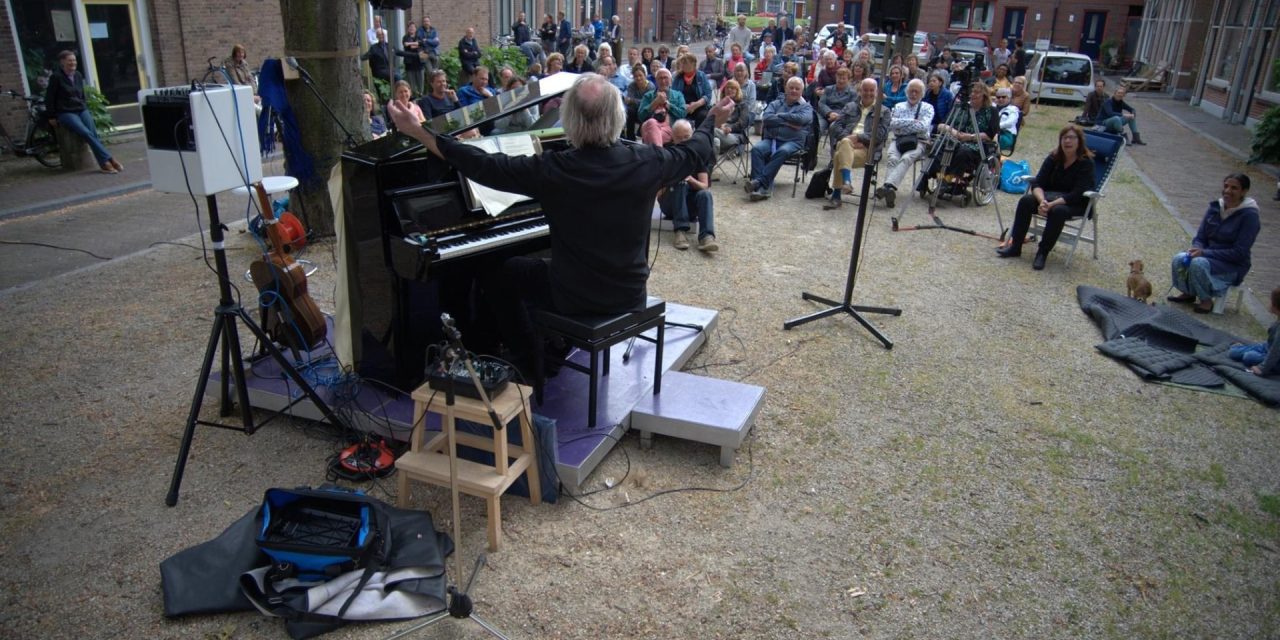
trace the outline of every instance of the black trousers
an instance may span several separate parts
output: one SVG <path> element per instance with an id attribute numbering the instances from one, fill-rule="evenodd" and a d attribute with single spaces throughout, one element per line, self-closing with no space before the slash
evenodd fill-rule
<path id="1" fill-rule="evenodd" d="M 1039 244 L 1038 253 L 1046 254 L 1050 252 L 1060 236 L 1066 221 L 1070 219 L 1084 216 L 1084 210 L 1064 205 L 1058 205 L 1050 209 L 1048 213 L 1044 232 Z M 1032 216 L 1036 214 L 1040 203 L 1032 193 L 1026 193 L 1018 202 L 1010 236 L 1015 246 L 1021 245 L 1030 226 Z M 1056 199 L 1060 194 L 1046 193 L 1046 199 Z"/>
<path id="2" fill-rule="evenodd" d="M 549 260 L 526 256 L 517 256 L 508 259 L 492 274 L 486 287 L 490 294 L 490 304 L 500 337 L 514 363 L 528 381 L 533 379 L 534 345 L 534 335 L 532 311 L 539 309 L 555 311 L 549 274 Z"/>

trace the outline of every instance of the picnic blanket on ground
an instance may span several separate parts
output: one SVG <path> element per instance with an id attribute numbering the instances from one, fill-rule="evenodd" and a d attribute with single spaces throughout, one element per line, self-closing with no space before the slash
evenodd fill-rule
<path id="1" fill-rule="evenodd" d="M 1151 306 L 1112 291 L 1079 285 L 1077 294 L 1080 307 L 1101 329 L 1105 342 L 1096 346 L 1100 352 L 1122 362 L 1144 379 L 1213 389 L 1232 383 L 1262 403 L 1273 407 L 1280 406 L 1280 377 L 1254 375 L 1245 370 L 1241 363 L 1230 359 L 1227 353 L 1231 344 L 1248 341 L 1204 324 L 1184 312 L 1165 306 Z"/>

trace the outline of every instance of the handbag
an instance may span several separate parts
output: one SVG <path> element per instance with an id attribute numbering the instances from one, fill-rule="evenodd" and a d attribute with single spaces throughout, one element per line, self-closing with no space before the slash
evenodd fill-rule
<path id="1" fill-rule="evenodd" d="M 832 169 L 826 168 L 812 172 L 810 182 L 806 187 L 805 194 L 805 199 L 814 199 L 826 197 L 830 192 L 829 183 L 831 177 Z"/>
<path id="2" fill-rule="evenodd" d="M 1028 189 L 1028 184 L 1032 177 L 1029 164 L 1026 160 L 1005 160 L 1001 168 L 1000 189 L 1006 193 L 1017 194 L 1025 194 Z"/>
<path id="3" fill-rule="evenodd" d="M 909 134 L 895 137 L 895 146 L 900 154 L 905 154 L 915 150 L 918 146 L 919 140 L 919 134 Z"/>

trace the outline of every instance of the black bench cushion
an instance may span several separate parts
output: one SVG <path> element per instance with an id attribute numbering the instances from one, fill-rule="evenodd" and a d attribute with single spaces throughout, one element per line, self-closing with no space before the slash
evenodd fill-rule
<path id="1" fill-rule="evenodd" d="M 545 310 L 537 310 L 534 314 L 534 321 L 546 329 L 584 341 L 595 342 L 638 325 L 650 322 L 665 313 L 665 301 L 660 298 L 649 296 L 644 309 L 612 315 L 588 316 L 568 316 Z"/>

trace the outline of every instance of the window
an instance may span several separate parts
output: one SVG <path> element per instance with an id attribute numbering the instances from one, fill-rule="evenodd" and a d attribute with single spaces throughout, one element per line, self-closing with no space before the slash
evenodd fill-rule
<path id="1" fill-rule="evenodd" d="M 1226 28 L 1222 32 L 1213 78 L 1230 83 L 1233 79 L 1242 46 L 1243 29 L 1237 28 Z"/>
<path id="2" fill-rule="evenodd" d="M 735 14 L 740 15 L 752 15 L 755 13 L 752 9 L 752 0 L 736 0 L 735 5 Z M 735 24 L 732 26 L 736 26 L 736 22 Z"/>
<path id="3" fill-rule="evenodd" d="M 952 0 L 949 27 L 955 30 L 991 31 L 994 11 L 993 3 L 985 0 Z"/>

